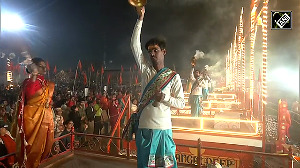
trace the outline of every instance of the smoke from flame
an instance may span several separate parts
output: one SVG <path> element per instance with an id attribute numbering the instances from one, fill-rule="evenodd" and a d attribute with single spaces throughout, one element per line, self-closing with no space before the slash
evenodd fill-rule
<path id="1" fill-rule="evenodd" d="M 28 65 L 32 63 L 31 59 L 32 61 L 32 59 L 31 55 L 26 51 L 22 52 L 21 55 L 26 59 L 19 64 L 23 65 Z"/>
<path id="2" fill-rule="evenodd" d="M 204 52 L 197 50 L 196 51 L 196 52 L 194 56 L 195 59 L 197 60 L 201 58 L 202 60 L 204 57 Z"/>

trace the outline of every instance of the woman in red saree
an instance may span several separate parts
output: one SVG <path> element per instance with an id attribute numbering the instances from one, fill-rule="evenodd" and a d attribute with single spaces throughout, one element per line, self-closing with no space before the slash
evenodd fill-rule
<path id="1" fill-rule="evenodd" d="M 20 168 L 21 167 L 31 168 L 35 168 L 39 166 L 41 160 L 47 157 L 51 149 L 53 143 L 54 135 L 54 131 L 53 114 L 51 109 L 50 104 L 54 89 L 54 83 L 48 81 L 43 78 L 46 73 L 46 65 L 44 60 L 40 58 L 33 58 L 32 61 L 33 63 L 26 68 L 30 74 L 30 78 L 24 80 L 21 94 L 19 102 L 17 124 L 18 128 L 16 133 L 17 143 L 17 155 Z"/>

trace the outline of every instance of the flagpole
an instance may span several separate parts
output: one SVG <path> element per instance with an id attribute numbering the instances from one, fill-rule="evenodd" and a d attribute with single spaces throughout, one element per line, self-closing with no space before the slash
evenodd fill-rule
<path id="1" fill-rule="evenodd" d="M 98 71 L 97 69 L 96 76 L 96 81 L 95 79 L 96 87 L 97 92 L 98 90 Z"/>
<path id="2" fill-rule="evenodd" d="M 89 82 L 88 86 L 90 87 L 91 74 L 92 70 L 93 69 L 90 69 Z"/>
<path id="3" fill-rule="evenodd" d="M 103 79 L 104 71 L 104 67 L 102 65 L 101 70 L 101 74 L 100 78 L 101 76 L 100 83 L 100 91 L 101 93 L 101 89 L 103 88 Z"/>
<path id="4" fill-rule="evenodd" d="M 77 66 L 75 74 L 75 78 L 73 86 L 73 95 L 75 92 L 75 86 L 78 72 L 78 65 L 80 60 L 79 59 Z"/>
<path id="5" fill-rule="evenodd" d="M 101 80 L 100 78 L 101 83 L 100 88 L 100 93 L 103 86 L 103 73 L 101 71 Z"/>

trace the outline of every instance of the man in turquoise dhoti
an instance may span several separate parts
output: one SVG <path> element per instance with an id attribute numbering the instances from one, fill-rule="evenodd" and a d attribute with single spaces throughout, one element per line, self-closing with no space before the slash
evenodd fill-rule
<path id="1" fill-rule="evenodd" d="M 136 9 L 139 17 L 135 26 L 131 40 L 131 48 L 136 61 L 141 71 L 141 75 L 142 79 L 141 83 L 143 91 L 137 112 L 139 120 L 138 125 L 138 129 L 136 135 L 137 156 L 138 164 L 138 168 L 155 167 L 170 167 L 177 168 L 175 156 L 176 147 L 172 137 L 172 133 L 171 112 L 170 107 L 183 108 L 185 105 L 182 85 L 179 74 L 164 66 L 164 57 L 166 54 L 166 44 L 164 40 L 157 38 L 150 39 L 145 46 L 148 52 L 151 62 L 146 61 L 142 52 L 140 38 L 141 31 L 145 10 L 144 6 Z"/>
<path id="2" fill-rule="evenodd" d="M 204 84 L 203 77 L 202 79 L 199 70 L 194 70 L 194 65 L 192 65 L 192 68 L 190 76 L 190 80 L 193 81 L 193 82 L 189 98 L 189 104 L 191 107 L 191 117 L 201 117 L 202 115 L 202 108 L 203 110 L 202 103 L 202 88 Z"/>

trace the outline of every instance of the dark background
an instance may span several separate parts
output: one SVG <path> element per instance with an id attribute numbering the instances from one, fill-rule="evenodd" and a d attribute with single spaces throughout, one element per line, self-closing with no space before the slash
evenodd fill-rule
<path id="1" fill-rule="evenodd" d="M 9 11 L 19 13 L 28 25 L 27 29 L 19 32 L 1 32 L 0 45 L 1 50 L 7 53 L 15 52 L 18 58 L 22 49 L 30 50 L 31 55 L 41 57 L 49 62 L 51 69 L 56 65 L 58 70 L 75 70 L 79 58 L 85 70 L 92 62 L 96 70 L 100 69 L 103 64 L 108 69 L 120 69 L 121 64 L 126 71 L 135 64 L 130 48 L 130 38 L 137 16 L 134 8 L 128 4 L 127 0 L 1 0 L 2 11 Z M 241 8 L 244 7 L 244 17 L 245 34 L 249 34 L 250 14 L 251 0 L 148 0 L 142 32 L 142 47 L 150 37 L 162 35 L 167 39 L 167 47 L 166 66 L 177 70 L 183 78 L 187 78 L 190 70 L 190 59 L 195 54 L 195 50 L 201 50 L 207 55 L 197 62 L 197 68 L 201 69 L 208 64 L 215 78 L 225 77 L 225 57 L 234 37 L 235 26 L 238 26 Z M 289 0 L 285 1 L 275 0 L 269 0 L 268 49 L 268 101 L 277 105 L 278 98 L 286 98 L 290 101 L 294 101 L 299 98 L 299 63 L 300 5 L 298 0 Z M 292 30 L 271 30 L 270 10 L 292 11 Z M 262 36 L 261 28 L 258 28 L 255 47 L 255 78 L 258 79 L 258 72 L 261 67 Z M 4 82 L 6 61 L 0 58 L 0 79 Z M 249 35 L 246 39 L 247 75 L 249 75 Z"/>

